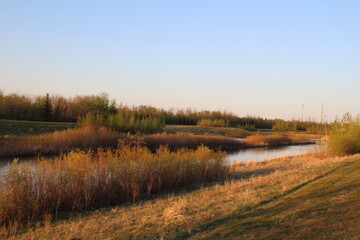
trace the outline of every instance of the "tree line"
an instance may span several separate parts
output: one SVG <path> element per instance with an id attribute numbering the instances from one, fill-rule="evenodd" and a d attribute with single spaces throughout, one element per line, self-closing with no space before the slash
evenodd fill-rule
<path id="1" fill-rule="evenodd" d="M 25 95 L 12 93 L 7 95 L 0 91 L 0 119 L 39 121 L 72 122 L 76 122 L 80 119 L 84 119 L 89 112 L 94 116 L 105 118 L 108 124 L 116 127 L 121 125 L 113 123 L 109 124 L 117 119 L 121 122 L 128 121 L 132 122 L 131 126 L 135 126 L 141 121 L 146 125 L 159 126 L 163 124 L 193 125 L 214 126 L 222 126 L 243 128 L 249 130 L 261 129 L 288 130 L 305 131 L 315 133 L 322 133 L 325 129 L 324 124 L 313 122 L 289 121 L 248 116 L 244 117 L 240 117 L 230 112 L 222 111 L 197 111 L 190 108 L 186 109 L 172 109 L 166 110 L 144 105 L 130 107 L 120 104 L 116 104 L 115 100 L 110 98 L 107 93 L 102 93 L 95 95 L 76 96 L 67 98 L 59 95 L 27 96 Z M 94 117 L 88 116 L 87 119 L 94 119 Z"/>

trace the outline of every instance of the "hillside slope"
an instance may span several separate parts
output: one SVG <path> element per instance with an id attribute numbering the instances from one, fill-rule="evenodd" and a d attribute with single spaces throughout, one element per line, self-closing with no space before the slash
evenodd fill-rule
<path id="1" fill-rule="evenodd" d="M 193 239 L 360 239 L 360 160 L 345 164 L 294 189 L 283 194 L 276 199 L 261 203 L 258 207 L 249 211 L 231 215 L 219 220 L 203 225 L 200 231 L 188 238 Z"/>
<path id="2" fill-rule="evenodd" d="M 15 239 L 69 239 L 73 238 L 82 239 L 360 239 L 360 233 L 360 173 L 360 155 L 342 157 L 326 158 L 310 154 L 305 156 L 287 157 L 261 162 L 253 162 L 233 166 L 232 175 L 228 181 L 166 195 L 159 196 L 155 199 L 122 205 L 110 208 L 105 208 L 69 219 L 64 219 L 51 223 L 45 220 L 42 225 L 38 225 L 22 233 L 18 232 Z"/>

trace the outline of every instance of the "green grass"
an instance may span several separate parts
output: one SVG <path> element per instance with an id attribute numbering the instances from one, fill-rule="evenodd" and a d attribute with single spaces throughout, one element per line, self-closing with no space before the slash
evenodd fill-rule
<path id="1" fill-rule="evenodd" d="M 360 213 L 358 209 L 360 206 L 360 158 L 353 162 L 347 162 L 338 167 L 272 199 L 262 202 L 255 207 L 247 211 L 241 211 L 202 225 L 201 225 L 198 232 L 185 236 L 189 239 L 359 239 L 360 235 Z"/>
<path id="2" fill-rule="evenodd" d="M 7 136 L 17 136 L 26 135 L 39 134 L 43 133 L 48 132 L 58 131 L 76 127 L 76 124 L 72 123 L 49 122 L 29 121 L 6 120 L 0 120 L 0 137 Z"/>
<path id="3" fill-rule="evenodd" d="M 245 137 L 250 135 L 250 133 L 244 129 L 227 127 L 206 127 L 198 126 L 176 125 L 167 125 L 165 129 L 166 132 L 171 133 L 189 133 L 197 135 L 202 135 L 207 134 L 214 135 L 218 135 L 237 138 L 245 138 Z"/>

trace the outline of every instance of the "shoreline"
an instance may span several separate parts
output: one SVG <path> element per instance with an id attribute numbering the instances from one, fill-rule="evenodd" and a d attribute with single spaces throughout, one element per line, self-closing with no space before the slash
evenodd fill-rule
<path id="1" fill-rule="evenodd" d="M 74 151 L 78 150 L 83 151 L 96 151 L 100 147 L 91 147 L 87 148 L 73 148 L 62 151 L 56 151 L 52 152 L 48 150 L 44 154 L 42 149 L 34 153 L 14 154 L 10 154 L 4 155 L 0 154 L 0 162 L 4 161 L 9 161 L 12 159 L 23 157 L 27 158 L 46 157 L 52 157 L 61 154 L 65 154 Z M 239 144 L 239 148 L 230 148 L 227 150 L 222 150 L 229 154 L 233 153 L 239 150 L 242 150 L 258 148 L 273 148 L 290 146 L 303 145 L 308 145 L 317 144 L 316 141 L 293 141 L 295 142 L 280 144 L 282 143 L 274 144 L 251 144 L 247 143 Z M 147 147 L 151 150 L 153 150 L 154 146 L 149 146 L 146 144 L 143 145 Z M 115 149 L 114 147 L 110 146 L 103 149 Z M 213 150 L 217 150 L 219 149 L 214 149 L 204 144 L 206 146 Z M 193 149 L 193 146 L 189 146 L 188 149 Z M 156 146 L 155 150 L 156 149 L 163 144 Z"/>

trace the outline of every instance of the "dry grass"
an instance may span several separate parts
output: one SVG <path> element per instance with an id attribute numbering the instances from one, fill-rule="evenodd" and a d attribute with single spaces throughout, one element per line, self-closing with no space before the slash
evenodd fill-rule
<path id="1" fill-rule="evenodd" d="M 45 133 L 40 135 L 4 138 L 0 138 L 0 156 L 11 156 L 34 155 L 43 154 L 41 155 L 55 154 L 70 151 L 76 149 L 88 150 L 100 147 L 117 147 L 118 139 L 126 137 L 126 134 L 115 132 L 102 127 L 97 128 L 91 127 L 85 127 L 78 129 L 70 129 L 62 131 L 57 131 L 50 133 Z"/>
<path id="2" fill-rule="evenodd" d="M 238 128 L 226 127 L 203 127 L 199 126 L 183 125 L 167 125 L 165 129 L 167 133 L 190 133 L 196 135 L 207 135 L 207 134 L 224 136 L 236 138 L 243 138 L 247 136 L 251 135 L 251 133 L 243 129 Z"/>
<path id="3" fill-rule="evenodd" d="M 205 145 L 211 149 L 217 150 L 228 151 L 232 151 L 237 150 L 243 148 L 249 147 L 249 145 L 245 143 L 229 138 L 223 136 L 205 135 L 197 135 L 182 133 L 170 134 L 164 133 L 160 133 L 162 134 L 158 134 L 146 135 L 143 137 L 144 141 L 149 148 L 155 149 L 162 145 L 166 145 L 172 150 L 180 148 L 187 148 L 194 149 L 201 145 Z"/>
<path id="4" fill-rule="evenodd" d="M 273 146 L 288 145 L 292 143 L 293 143 L 292 139 L 289 137 L 285 135 L 277 134 L 266 135 L 256 134 L 257 135 L 253 135 L 246 137 L 244 141 L 250 144 L 256 145 Z"/>
<path id="5" fill-rule="evenodd" d="M 130 135 L 110 130 L 104 127 L 85 127 L 77 129 L 70 129 L 63 131 L 59 131 L 32 136 L 15 137 L 7 138 L 0 138 L 0 157 L 10 156 L 15 157 L 27 155 L 47 155 L 70 151 L 75 149 L 88 150 L 95 150 L 100 147 L 103 148 L 116 148 L 119 139 L 125 139 L 131 137 Z M 245 143 L 241 143 L 235 140 L 221 136 L 197 136 L 190 134 L 181 133 L 175 134 L 169 134 L 164 133 L 160 134 L 143 135 L 144 144 L 154 151 L 162 145 L 166 145 L 172 150 L 186 147 L 187 148 L 195 149 L 200 146 L 203 145 L 215 150 L 219 150 L 229 151 L 238 149 L 248 147 Z"/>
<path id="6" fill-rule="evenodd" d="M 224 222 L 228 217 L 255 209 L 263 204 L 287 193 L 306 183 L 310 182 L 346 162 L 355 161 L 360 156 L 329 158 L 320 154 L 314 155 L 297 156 L 266 161 L 257 163 L 239 164 L 232 166 L 232 178 L 224 184 L 218 184 L 200 189 L 196 191 L 175 196 L 171 195 L 165 198 L 148 201 L 136 204 L 98 211 L 89 215 L 55 223 L 50 226 L 39 226 L 24 234 L 17 236 L 17 239 L 68 239 L 72 238 L 91 239 L 143 239 L 182 238 L 190 234 L 198 232 L 207 227 L 212 228 Z M 256 232 L 256 226 L 252 229 Z"/>
<path id="7" fill-rule="evenodd" d="M 154 153 L 136 143 L 131 143 L 123 141 L 117 150 L 112 151 L 82 152 L 76 151 L 57 157 L 53 160 L 41 159 L 31 165 L 27 163 L 13 163 L 9 169 L 0 173 L 0 225 L 8 229 L 12 229 L 22 225 L 30 225 L 38 220 L 52 218 L 56 219 L 61 213 L 75 213 L 99 207 L 137 200 L 155 194 L 172 191 L 194 184 L 198 184 L 223 179 L 227 176 L 228 169 L 224 159 L 224 152 L 214 152 L 205 147 L 200 147 L 195 150 L 180 149 L 172 153 L 167 147 L 161 147 Z"/>
<path id="8" fill-rule="evenodd" d="M 254 146 L 279 146 L 297 144 L 304 144 L 313 143 L 315 142 L 309 140 L 309 136 L 302 134 L 264 134 L 266 135 L 260 134 L 255 134 L 257 135 L 252 135 L 245 138 L 244 142 Z"/>

